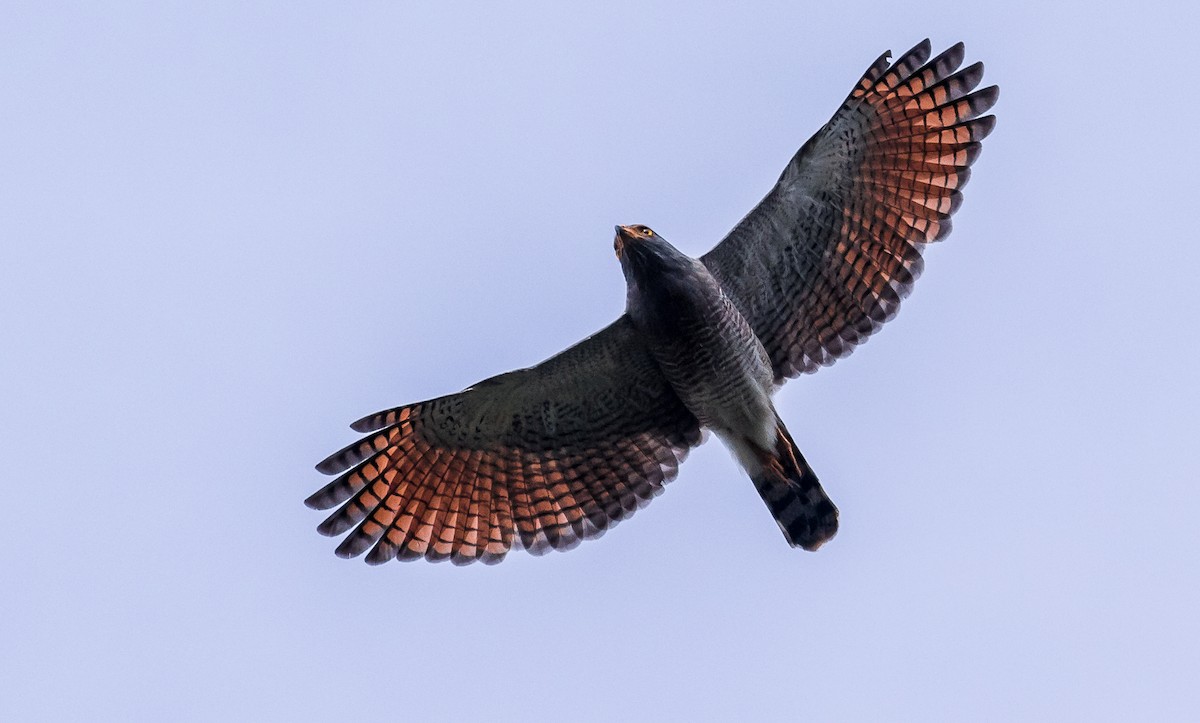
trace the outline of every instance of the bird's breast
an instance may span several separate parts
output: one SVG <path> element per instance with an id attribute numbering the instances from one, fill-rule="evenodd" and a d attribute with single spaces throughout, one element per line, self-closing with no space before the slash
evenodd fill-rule
<path id="1" fill-rule="evenodd" d="M 748 323 L 710 276 L 692 287 L 677 285 L 644 291 L 630 301 L 629 313 L 664 375 L 684 403 L 702 424 L 719 432 L 750 433 L 760 437 L 758 430 L 769 423 L 772 428 L 774 417 L 770 402 L 773 385 L 773 374 L 767 353 Z"/>

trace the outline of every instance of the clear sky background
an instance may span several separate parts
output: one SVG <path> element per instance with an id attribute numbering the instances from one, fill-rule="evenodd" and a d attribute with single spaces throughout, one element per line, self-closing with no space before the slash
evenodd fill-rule
<path id="1" fill-rule="evenodd" d="M 445 3 L 15 3 L 0 9 L 0 443 L 4 506 L 0 543 L 0 720 L 668 719 L 681 720 L 1185 720 L 1200 708 L 1200 535 L 1196 179 L 1195 11 L 1187 3 L 954 3 L 542 4 L 513 9 Z M 996 133 L 986 142 L 950 239 L 928 251 L 926 272 L 899 317 L 848 360 L 784 387 L 777 406 L 841 510 L 841 534 L 816 555 L 789 548 L 744 475 L 716 441 L 696 451 L 661 498 L 600 540 L 543 559 L 515 553 L 497 567 L 341 561 L 301 500 L 324 482 L 312 464 L 355 438 L 347 423 L 379 408 L 451 392 L 490 375 L 544 359 L 620 314 L 625 286 L 610 244 L 614 223 L 647 223 L 690 254 L 705 252 L 767 191 L 792 153 L 825 121 L 881 50 L 902 51 L 929 35 L 937 51 L 960 39 L 1002 88 Z"/>

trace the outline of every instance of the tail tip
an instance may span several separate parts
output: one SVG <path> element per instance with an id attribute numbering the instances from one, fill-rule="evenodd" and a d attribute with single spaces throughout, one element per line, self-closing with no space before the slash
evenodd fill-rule
<path id="1" fill-rule="evenodd" d="M 797 517 L 786 527 L 780 523 L 786 538 L 793 547 L 799 547 L 813 553 L 836 535 L 838 530 L 838 509 L 826 498 L 814 504 Z"/>

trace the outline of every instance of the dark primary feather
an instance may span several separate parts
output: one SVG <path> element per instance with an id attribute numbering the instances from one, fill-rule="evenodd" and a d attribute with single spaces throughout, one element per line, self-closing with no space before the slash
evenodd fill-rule
<path id="1" fill-rule="evenodd" d="M 931 60 L 928 39 L 888 66 L 886 54 L 870 67 L 832 119 L 801 148 L 767 196 L 703 260 L 754 329 L 770 354 L 777 381 L 816 369 L 846 355 L 895 315 L 922 269 L 923 245 L 944 238 L 951 230 L 950 218 L 961 202 L 961 192 L 984 137 L 993 129 L 994 116 L 978 117 L 998 99 L 996 86 L 972 92 L 982 78 L 983 66 L 979 62 L 960 70 L 964 45 L 957 44 Z"/>
<path id="2" fill-rule="evenodd" d="M 493 377 L 457 394 L 386 410 L 354 422 L 355 430 L 373 433 L 320 462 L 318 471 L 340 475 L 305 501 L 311 508 L 324 509 L 342 505 L 318 528 L 332 537 L 353 529 L 337 549 L 346 558 L 370 551 L 366 560 L 375 564 L 392 558 L 497 562 L 514 546 L 537 552 L 571 548 L 584 538 L 597 536 L 644 505 L 674 476 L 688 449 L 700 441 L 699 425 L 664 380 L 625 316 L 609 327 L 539 365 Z"/>

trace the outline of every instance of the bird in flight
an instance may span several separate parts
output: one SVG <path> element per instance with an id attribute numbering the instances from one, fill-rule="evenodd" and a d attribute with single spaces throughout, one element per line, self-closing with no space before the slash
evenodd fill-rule
<path id="1" fill-rule="evenodd" d="M 537 553 L 574 548 L 582 540 L 599 536 L 657 496 L 708 429 L 732 449 L 790 544 L 814 551 L 838 531 L 838 513 L 775 410 L 771 396 L 784 381 L 841 359 L 895 315 L 921 271 L 924 245 L 947 237 L 982 139 L 993 129 L 997 86 L 976 90 L 984 74 L 981 62 L 960 69 L 965 53 L 961 42 L 933 58 L 927 39 L 891 63 L 887 52 L 872 64 L 828 123 L 801 147 L 765 198 L 716 246 L 698 259 L 684 255 L 646 225 L 617 226 L 614 247 L 627 283 L 627 311 L 611 325 L 536 366 L 491 377 L 460 392 L 371 414 L 350 425 L 368 436 L 321 461 L 318 471 L 338 476 L 305 501 L 313 509 L 337 508 L 317 529 L 330 537 L 349 532 L 335 552 L 379 564 L 391 559 L 497 563 L 514 547 Z"/>

